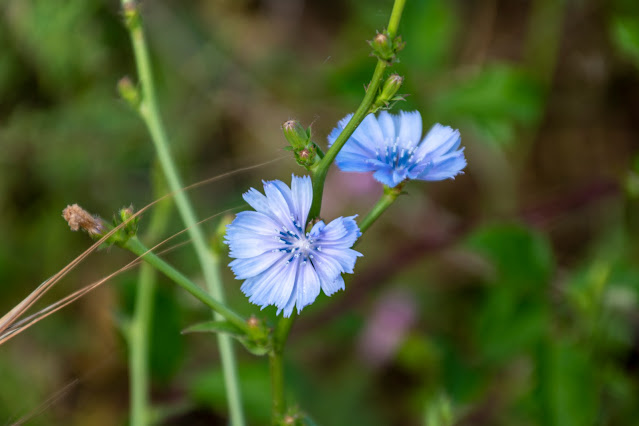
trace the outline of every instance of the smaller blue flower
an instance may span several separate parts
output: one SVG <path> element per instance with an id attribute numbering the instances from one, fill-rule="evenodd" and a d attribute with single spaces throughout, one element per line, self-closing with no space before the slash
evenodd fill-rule
<path id="1" fill-rule="evenodd" d="M 399 115 L 392 115 L 382 110 L 377 119 L 373 114 L 369 114 L 350 137 L 336 157 L 336 164 L 344 172 L 375 172 L 373 178 L 390 187 L 394 187 L 406 179 L 434 181 L 452 178 L 461 173 L 467 163 L 463 153 L 464 148 L 459 149 L 461 141 L 459 131 L 436 123 L 422 140 L 422 120 L 419 111 L 407 112 L 402 111 Z M 351 114 L 340 121 L 328 137 L 329 145 L 333 144 L 351 118 Z"/>
<path id="2" fill-rule="evenodd" d="M 289 317 L 296 305 L 298 312 L 314 301 L 322 289 L 327 296 L 345 287 L 341 273 L 352 273 L 357 257 L 362 255 L 351 248 L 361 234 L 353 216 L 337 218 L 327 225 L 322 221 L 316 222 L 309 232 L 305 231 L 313 196 L 311 177 L 293 177 L 291 188 L 279 180 L 263 182 L 265 195 L 252 188 L 242 196 L 256 211 L 240 212 L 227 228 L 225 243 L 230 246 L 230 256 L 235 259 L 229 264 L 237 279 L 244 280 L 241 289 L 251 302 L 261 306 L 275 305 L 278 309 L 277 314 L 283 311 L 285 317 Z"/>

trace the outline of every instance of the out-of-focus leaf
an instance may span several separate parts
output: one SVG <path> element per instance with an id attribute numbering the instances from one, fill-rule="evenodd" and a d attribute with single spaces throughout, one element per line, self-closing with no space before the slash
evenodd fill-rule
<path id="1" fill-rule="evenodd" d="M 547 307 L 546 294 L 553 265 L 552 253 L 549 244 L 543 236 L 525 228 L 516 226 L 494 226 L 479 230 L 469 238 L 468 245 L 492 262 L 496 270 L 496 274 L 488 288 L 484 299 L 477 314 L 476 331 L 477 343 L 481 350 L 481 354 L 488 360 L 497 361 L 531 348 L 544 336 L 549 318 Z"/>
<path id="2" fill-rule="evenodd" d="M 611 28 L 613 41 L 620 52 L 626 56 L 639 68 L 639 17 L 633 16 L 624 16 L 616 16 L 612 21 Z"/>
<path id="3" fill-rule="evenodd" d="M 600 390 L 595 381 L 596 366 L 592 365 L 588 358 L 588 354 L 568 343 L 560 342 L 544 346 L 538 361 L 538 390 L 543 414 L 541 424 L 553 426 L 576 426 L 597 424 L 599 406 L 597 395 Z"/>
<path id="4" fill-rule="evenodd" d="M 21 46 L 23 52 L 36 69 L 40 78 L 40 83 L 52 93 L 64 93 L 81 85 L 90 74 L 101 73 L 107 63 L 105 52 L 105 44 L 102 40 L 101 28 L 93 17 L 99 4 L 93 0 L 72 0 L 59 3 L 45 0 L 16 1 L 12 0 L 7 5 L 8 17 L 5 22 L 9 23 L 9 30 Z"/>
<path id="5" fill-rule="evenodd" d="M 455 83 L 452 87 L 447 87 L 432 99 L 431 109 L 440 117 L 444 117 L 448 121 L 459 123 L 465 122 L 476 129 L 486 140 L 504 145 L 513 143 L 516 126 L 534 124 L 540 115 L 543 98 L 543 91 L 541 85 L 523 71 L 513 66 L 505 65 L 493 65 L 484 68 L 480 72 Z"/>
<path id="6" fill-rule="evenodd" d="M 452 406 L 449 398 L 443 393 L 437 393 L 427 401 L 424 413 L 424 426 L 449 426 L 453 425 L 454 420 Z"/>
<path id="7" fill-rule="evenodd" d="M 270 399 L 267 395 L 270 388 L 270 379 L 267 366 L 260 360 L 256 362 L 243 362 L 242 367 L 238 370 L 242 392 L 244 407 L 250 424 L 268 424 L 270 420 Z M 219 367 L 205 372 L 197 374 L 189 384 L 189 392 L 193 400 L 197 403 L 211 407 L 220 412 L 226 412 L 226 395 L 223 374 Z"/>
<path id="8" fill-rule="evenodd" d="M 175 289 L 164 286 L 157 286 L 151 334 L 150 357 L 150 367 L 154 378 L 162 382 L 167 382 L 179 368 L 183 359 L 185 347 L 184 339 L 180 332 L 182 328 L 180 321 L 181 313 L 173 293 Z"/>
<path id="9" fill-rule="evenodd" d="M 551 248 L 546 238 L 542 235 L 532 230 L 516 225 L 497 225 L 481 228 L 474 232 L 467 240 L 467 246 L 493 263 L 496 269 L 499 281 L 508 281 L 511 286 L 534 292 L 544 291 L 554 266 L 554 262 Z"/>
<path id="10" fill-rule="evenodd" d="M 441 69 L 447 62 L 452 52 L 451 48 L 455 40 L 455 33 L 458 26 L 458 15 L 454 9 L 453 3 L 442 0 L 430 0 L 428 1 L 408 2 L 405 9 L 400 32 L 403 39 L 409 41 L 404 49 L 400 53 L 400 60 L 410 63 L 412 72 L 418 69 L 420 73 L 430 73 Z"/>

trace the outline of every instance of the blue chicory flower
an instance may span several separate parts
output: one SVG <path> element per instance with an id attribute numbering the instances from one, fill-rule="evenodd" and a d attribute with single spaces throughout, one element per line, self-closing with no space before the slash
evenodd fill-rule
<path id="1" fill-rule="evenodd" d="M 422 120 L 419 111 L 407 112 L 402 111 L 399 115 L 392 115 L 382 110 L 377 119 L 373 114 L 369 114 L 350 137 L 336 157 L 336 164 L 343 172 L 375 172 L 373 178 L 390 187 L 394 187 L 406 179 L 433 181 L 451 178 L 462 172 L 467 163 L 462 149 L 458 149 L 461 142 L 459 131 L 436 123 L 422 140 Z M 328 137 L 329 145 L 333 144 L 351 118 L 351 114 L 340 121 Z"/>
<path id="2" fill-rule="evenodd" d="M 242 292 L 249 297 L 249 301 L 262 307 L 274 304 L 278 309 L 277 314 L 283 311 L 285 317 L 289 317 L 296 305 L 298 312 L 314 301 L 319 294 L 321 288 L 328 297 L 345 286 L 341 273 L 352 273 L 357 257 L 362 255 L 351 248 L 361 234 L 353 216 L 337 218 L 327 225 L 322 221 L 315 223 L 309 231 L 305 231 L 313 196 L 311 179 L 307 176 L 301 177 L 293 176 L 291 188 L 279 180 L 263 182 L 265 195 L 252 188 L 242 196 L 256 211 L 240 212 L 227 228 L 225 243 L 230 246 L 230 256 L 235 259 L 229 264 L 237 279 L 245 280 L 241 287 Z"/>

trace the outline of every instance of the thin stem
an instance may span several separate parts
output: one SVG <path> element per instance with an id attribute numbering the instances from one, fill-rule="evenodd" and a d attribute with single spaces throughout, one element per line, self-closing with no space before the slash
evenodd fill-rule
<path id="1" fill-rule="evenodd" d="M 128 336 L 129 356 L 130 403 L 131 407 L 130 422 L 132 426 L 144 426 L 150 424 L 150 390 L 149 369 L 148 365 L 154 304 L 155 287 L 157 278 L 156 270 L 147 263 L 143 263 L 140 268 L 133 317 L 130 323 Z M 146 236 L 151 241 L 156 241 L 166 228 L 170 214 L 170 201 L 166 199 L 158 204 L 153 211 Z M 158 174 L 154 173 L 153 186 L 155 194 L 164 192 L 164 181 Z"/>
<path id="2" fill-rule="evenodd" d="M 185 192 L 181 191 L 182 185 L 170 152 L 168 139 L 161 119 L 156 97 L 148 50 L 136 4 L 133 0 L 122 0 L 125 15 L 132 42 L 142 93 L 142 99 L 139 107 L 139 111 L 147 126 L 156 150 L 161 165 L 171 191 L 175 193 L 175 201 L 180 215 L 189 232 L 195 250 L 203 271 L 208 290 L 214 298 L 222 304 L 225 302 L 218 265 L 220 259 L 209 250 L 203 233 L 198 225 L 194 211 Z M 230 337 L 224 334 L 218 333 L 217 335 L 227 394 L 231 425 L 240 426 L 245 424 L 235 358 Z"/>
<path id="3" fill-rule="evenodd" d="M 138 288 L 136 298 L 135 313 L 128 330 L 129 354 L 129 369 L 130 403 L 131 407 L 130 422 L 132 426 L 145 426 L 149 424 L 149 385 L 148 362 L 151 325 L 156 276 L 154 268 L 145 262 L 141 267 L 137 284 Z"/>
<path id="4" fill-rule="evenodd" d="M 384 185 L 384 193 L 375 205 L 358 225 L 362 234 L 366 232 L 373 223 L 383 214 L 386 209 L 392 205 L 401 193 L 402 184 L 401 184 L 394 188 L 390 188 Z"/>
<path id="5" fill-rule="evenodd" d="M 139 256 L 142 256 L 145 261 L 155 268 L 217 313 L 222 317 L 243 331 L 247 333 L 251 331 L 247 322 L 241 316 L 231 309 L 211 296 L 179 271 L 152 252 L 137 238 L 133 237 L 128 240 L 122 247 Z"/>

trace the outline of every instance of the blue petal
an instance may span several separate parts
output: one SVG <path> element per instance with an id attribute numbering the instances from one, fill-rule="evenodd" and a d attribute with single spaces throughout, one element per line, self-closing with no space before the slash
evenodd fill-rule
<path id="1" fill-rule="evenodd" d="M 332 130 L 328 137 L 329 144 L 329 148 L 333 144 L 339 135 L 343 130 L 353 116 L 352 112 L 351 114 L 349 114 L 341 120 L 339 121 L 337 127 Z"/>
<path id="2" fill-rule="evenodd" d="M 458 151 L 441 158 L 436 162 L 433 165 L 427 172 L 419 176 L 417 179 L 429 181 L 434 181 L 452 178 L 458 174 L 460 174 L 467 164 L 467 163 L 462 151 Z"/>
<path id="3" fill-rule="evenodd" d="M 364 118 L 351 137 L 357 140 L 362 146 L 367 148 L 371 151 L 374 152 L 376 148 L 382 145 L 384 140 L 384 135 L 374 115 L 375 114 L 369 114 Z"/>
<path id="4" fill-rule="evenodd" d="M 420 113 L 418 111 L 408 112 L 402 111 L 400 114 L 400 125 L 398 133 L 399 144 L 402 146 L 416 146 L 420 140 L 422 135 L 422 121 Z"/>
<path id="5" fill-rule="evenodd" d="M 237 214 L 231 225 L 227 225 L 232 228 L 241 228 L 257 234 L 268 235 L 275 235 L 279 230 L 280 225 L 268 216 L 262 213 L 251 211 L 245 211 Z"/>
<path id="6" fill-rule="evenodd" d="M 392 116 L 386 111 L 382 111 L 378 117 L 378 122 L 384 136 L 385 141 L 390 142 L 390 144 L 394 143 L 396 136 L 395 126 L 393 120 Z"/>
<path id="7" fill-rule="evenodd" d="M 272 237 L 260 236 L 238 228 L 233 228 L 229 226 L 227 229 L 226 239 L 230 249 L 229 255 L 234 258 L 249 258 L 261 255 L 266 252 L 285 247 L 284 244 Z"/>
<path id="8" fill-rule="evenodd" d="M 277 261 L 288 255 L 287 253 L 269 251 L 251 258 L 238 258 L 231 262 L 229 265 L 234 273 L 236 279 L 246 279 L 260 274 L 272 266 Z"/>
<path id="9" fill-rule="evenodd" d="M 291 184 L 293 200 L 294 212 L 301 228 L 305 229 L 308 216 L 312 202 L 313 197 L 312 182 L 310 176 L 297 177 L 293 175 Z"/>
<path id="10" fill-rule="evenodd" d="M 459 145 L 461 141 L 459 131 L 443 125 L 436 123 L 427 134 L 420 145 L 415 154 L 418 157 L 424 158 L 426 156 L 433 158 L 446 154 L 448 152 L 452 149 L 456 149 Z"/>
<path id="11" fill-rule="evenodd" d="M 380 182 L 392 188 L 401 182 L 394 179 L 393 169 L 389 166 L 385 166 L 387 167 L 381 168 L 374 173 L 373 177 Z"/>
<path id="12" fill-rule="evenodd" d="M 291 218 L 292 215 L 291 208 L 288 203 L 286 198 L 290 198 L 290 194 L 285 194 L 280 191 L 280 186 L 277 182 L 281 181 L 272 181 L 270 182 L 264 182 L 264 189 L 268 203 L 270 209 L 280 223 L 289 230 L 293 230 L 295 228 Z M 287 188 L 288 191 L 291 191 Z"/>

